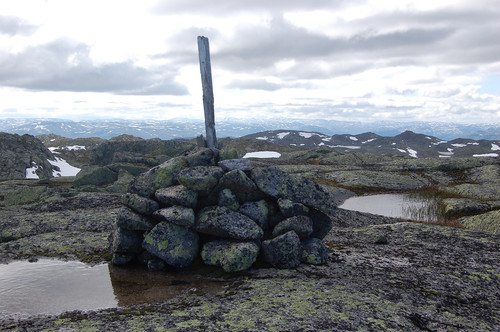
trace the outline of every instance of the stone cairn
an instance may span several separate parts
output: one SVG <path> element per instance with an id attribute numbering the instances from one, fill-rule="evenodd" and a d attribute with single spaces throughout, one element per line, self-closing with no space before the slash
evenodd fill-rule
<path id="1" fill-rule="evenodd" d="M 327 262 L 327 249 L 322 240 L 333 226 L 329 215 L 335 213 L 338 200 L 320 185 L 306 179 L 288 174 L 273 167 L 258 167 L 252 168 L 248 159 L 235 159 L 219 161 L 218 150 L 204 148 L 185 156 L 175 157 L 137 177 L 123 197 L 123 206 L 115 223 L 113 235 L 113 264 L 124 265 L 134 260 L 141 262 L 152 270 L 162 270 L 168 265 L 178 268 L 188 267 L 199 255 L 205 264 L 221 267 L 226 273 L 247 270 L 258 259 L 278 268 L 296 268 L 300 263 L 323 264 Z"/>

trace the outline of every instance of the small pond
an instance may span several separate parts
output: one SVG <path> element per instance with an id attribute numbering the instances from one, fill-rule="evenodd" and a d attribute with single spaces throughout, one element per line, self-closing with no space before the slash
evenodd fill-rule
<path id="1" fill-rule="evenodd" d="M 418 221 L 430 222 L 434 222 L 444 219 L 439 198 L 433 196 L 413 194 L 380 194 L 374 195 L 351 197 L 338 207 L 348 210 L 370 213 L 389 217 L 400 218 Z"/>
<path id="2" fill-rule="evenodd" d="M 76 261 L 64 261 L 48 259 L 41 259 L 36 262 L 19 261 L 0 265 L 0 317 L 20 317 L 39 314 L 58 314 L 65 311 L 78 310 L 86 311 L 145 303 L 159 303 L 172 298 L 193 289 L 206 293 L 222 291 L 223 282 L 219 280 L 208 278 L 195 274 L 184 274 L 164 271 L 156 272 L 151 272 L 141 267 L 129 267 L 123 268 L 108 264 L 103 264 L 92 266 Z"/>

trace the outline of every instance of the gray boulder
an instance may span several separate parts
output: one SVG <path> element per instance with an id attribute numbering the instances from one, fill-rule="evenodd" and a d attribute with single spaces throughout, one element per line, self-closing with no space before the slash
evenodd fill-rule
<path id="1" fill-rule="evenodd" d="M 221 167 L 214 166 L 198 166 L 185 169 L 180 172 L 178 176 L 178 181 L 187 188 L 191 190 L 195 191 L 202 195 L 206 195 L 217 185 L 219 180 L 224 173 Z"/>
<path id="2" fill-rule="evenodd" d="M 286 219 L 277 224 L 272 232 L 272 236 L 275 237 L 286 233 L 290 231 L 294 231 L 298 235 L 300 239 L 304 239 L 308 237 L 312 234 L 313 230 L 313 223 L 311 219 L 306 216 L 300 215 L 298 216 L 294 216 Z"/>
<path id="3" fill-rule="evenodd" d="M 173 206 L 178 205 L 192 208 L 196 207 L 197 203 L 198 194 L 194 191 L 188 189 L 181 185 L 176 185 L 178 186 L 174 186 L 157 190 L 155 194 L 155 197 L 158 202 L 167 206 Z"/>
<path id="4" fill-rule="evenodd" d="M 119 253 L 134 254 L 138 254 L 141 250 L 142 239 L 142 235 L 135 231 L 123 229 L 119 227 L 116 227 L 113 234 L 113 242 L 112 246 L 113 248 L 113 252 Z"/>
<path id="5" fill-rule="evenodd" d="M 128 193 L 122 196 L 122 203 L 138 213 L 146 215 L 151 215 L 155 211 L 159 209 L 159 205 L 156 201 L 136 194 Z"/>
<path id="6" fill-rule="evenodd" d="M 277 268 L 296 268 L 300 263 L 302 254 L 301 243 L 297 234 L 294 231 L 290 231 L 271 240 L 263 241 L 261 246 L 263 260 L 268 263 Z"/>
<path id="7" fill-rule="evenodd" d="M 135 212 L 129 208 L 123 206 L 120 210 L 116 225 L 119 227 L 127 230 L 138 231 L 147 231 L 151 229 L 156 223 L 153 219 Z"/>
<path id="8" fill-rule="evenodd" d="M 189 208 L 181 206 L 174 206 L 158 210 L 153 213 L 153 218 L 160 221 L 166 221 L 186 228 L 190 228 L 194 225 L 195 221 L 195 214 L 192 208 Z"/>
<path id="9" fill-rule="evenodd" d="M 280 210 L 284 216 L 285 217 L 290 217 L 300 215 L 306 215 L 309 213 L 310 209 L 306 206 L 300 203 L 297 203 L 292 201 L 288 199 L 280 198 L 277 202 Z"/>
<path id="10" fill-rule="evenodd" d="M 199 148 L 198 150 L 189 154 L 186 158 L 190 167 L 203 166 L 215 166 L 217 163 L 218 155 L 218 151 L 214 149 L 206 148 Z"/>
<path id="11" fill-rule="evenodd" d="M 326 264 L 328 256 L 328 250 L 325 244 L 320 239 L 314 238 L 310 238 L 302 242 L 302 249 L 301 262 L 303 263 L 317 265 Z"/>
<path id="12" fill-rule="evenodd" d="M 142 243 L 142 247 L 149 252 L 165 261 L 168 264 L 175 267 L 182 268 L 190 265 L 198 253 L 199 243 L 199 239 L 198 234 L 183 227 L 165 222 L 161 222 L 152 229 L 144 239 Z"/>
<path id="13" fill-rule="evenodd" d="M 177 183 L 177 177 L 180 171 L 188 167 L 187 158 L 182 156 L 173 158 L 161 164 L 138 176 L 131 185 L 129 191 L 145 197 L 151 197 L 158 189 L 168 187 Z"/>
<path id="14" fill-rule="evenodd" d="M 258 240 L 262 238 L 263 234 L 263 230 L 251 219 L 246 216 L 231 210 L 226 207 L 218 206 L 208 207 L 203 209 L 198 213 L 194 229 L 199 232 L 205 234 L 217 236 L 223 238 L 241 240 Z"/>
<path id="15" fill-rule="evenodd" d="M 258 189 L 256 185 L 243 171 L 239 170 L 235 170 L 225 173 L 219 181 L 219 186 L 218 186 L 220 190 L 226 189 L 230 189 L 235 195 L 240 203 L 248 201 L 257 201 L 264 198 L 263 193 Z"/>
<path id="16" fill-rule="evenodd" d="M 221 267 L 226 272 L 236 272 L 248 269 L 257 259 L 259 252 L 259 246 L 253 242 L 237 242 L 226 240 L 216 240 L 218 241 L 208 242 L 204 245 L 201 253 L 201 257 L 204 263 L 208 265 L 217 266 Z"/>
<path id="17" fill-rule="evenodd" d="M 315 208 L 326 213 L 334 213 L 338 205 L 342 202 L 343 198 L 335 196 L 315 182 L 309 180 L 298 176 L 291 175 L 273 167 L 259 168 L 252 169 L 251 177 L 259 189 L 265 193 L 277 199 L 283 198 Z"/>
<path id="18" fill-rule="evenodd" d="M 220 167 L 226 172 L 234 170 L 240 170 L 246 172 L 251 170 L 250 160 L 248 159 L 229 159 L 218 162 L 218 166 Z"/>
<path id="19" fill-rule="evenodd" d="M 310 237 L 322 239 L 329 233 L 333 226 L 333 220 L 326 214 L 318 210 L 312 209 L 309 215 L 313 223 L 313 232 Z"/>
<path id="20" fill-rule="evenodd" d="M 247 216 L 251 219 L 255 221 L 262 229 L 266 230 L 268 227 L 269 204 L 265 200 L 261 200 L 256 202 L 247 202 L 242 205 L 241 206 L 238 211 L 240 213 Z"/>
<path id="21" fill-rule="evenodd" d="M 236 197 L 232 192 L 231 190 L 226 188 L 226 189 L 221 190 L 219 193 L 218 205 L 227 207 L 228 208 L 234 211 L 239 211 L 237 210 L 241 207 Z"/>

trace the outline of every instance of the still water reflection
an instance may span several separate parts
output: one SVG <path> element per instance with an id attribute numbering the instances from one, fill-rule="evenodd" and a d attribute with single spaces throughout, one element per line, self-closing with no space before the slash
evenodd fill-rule
<path id="1" fill-rule="evenodd" d="M 418 195 L 416 194 L 381 194 L 367 196 L 351 197 L 338 207 L 348 210 L 370 213 L 390 217 L 429 222 L 435 222 L 444 218 L 442 208 L 439 197 Z"/>
<path id="2" fill-rule="evenodd" d="M 0 265 L 0 316 L 7 317 L 18 317 L 39 314 L 57 314 L 65 311 L 78 310 L 86 311 L 145 303 L 158 303 L 172 298 L 194 287 L 204 293 L 221 291 L 223 284 L 219 281 L 205 278 L 199 275 L 190 275 L 168 272 L 150 272 L 142 268 L 122 268 L 109 264 L 91 266 L 75 261 L 68 262 L 48 259 L 41 259 L 37 262 L 18 261 L 5 265 Z"/>

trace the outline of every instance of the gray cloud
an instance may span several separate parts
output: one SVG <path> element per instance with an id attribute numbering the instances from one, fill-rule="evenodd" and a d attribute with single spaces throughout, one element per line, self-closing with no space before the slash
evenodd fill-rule
<path id="1" fill-rule="evenodd" d="M 177 95 L 187 94 L 187 88 L 175 81 L 176 70 L 168 67 L 157 68 L 153 70 L 135 66 L 130 61 L 117 63 L 105 64 L 97 66 L 93 64 L 89 56 L 90 50 L 89 46 L 64 39 L 60 39 L 48 44 L 31 47 L 18 54 L 0 55 L 0 85 L 36 90 L 91 92 L 108 92 L 120 94 L 154 95 L 158 94 Z"/>
<path id="2" fill-rule="evenodd" d="M 226 88 L 245 89 L 261 90 L 270 91 L 276 91 L 284 87 L 279 84 L 273 83 L 268 81 L 264 79 L 249 79 L 247 80 L 234 80 L 227 84 Z"/>
<path id="3" fill-rule="evenodd" d="M 221 15 L 225 15 L 232 12 L 255 11 L 281 11 L 285 9 L 289 11 L 296 10 L 311 10 L 324 8 L 333 9 L 339 7 L 349 1 L 343 0 L 317 0 L 313 1 L 293 0 L 244 0 L 238 1 L 216 0 L 209 1 L 191 0 L 174 0 L 172 1 L 161 1 L 152 9 L 156 13 L 166 14 L 173 13 L 197 13 Z"/>
<path id="4" fill-rule="evenodd" d="M 19 35 L 17 34 L 24 35 L 29 35 L 35 32 L 38 27 L 30 24 L 19 18 L 14 16 L 6 16 L 0 15 L 0 34 L 5 34 L 10 36 Z"/>

